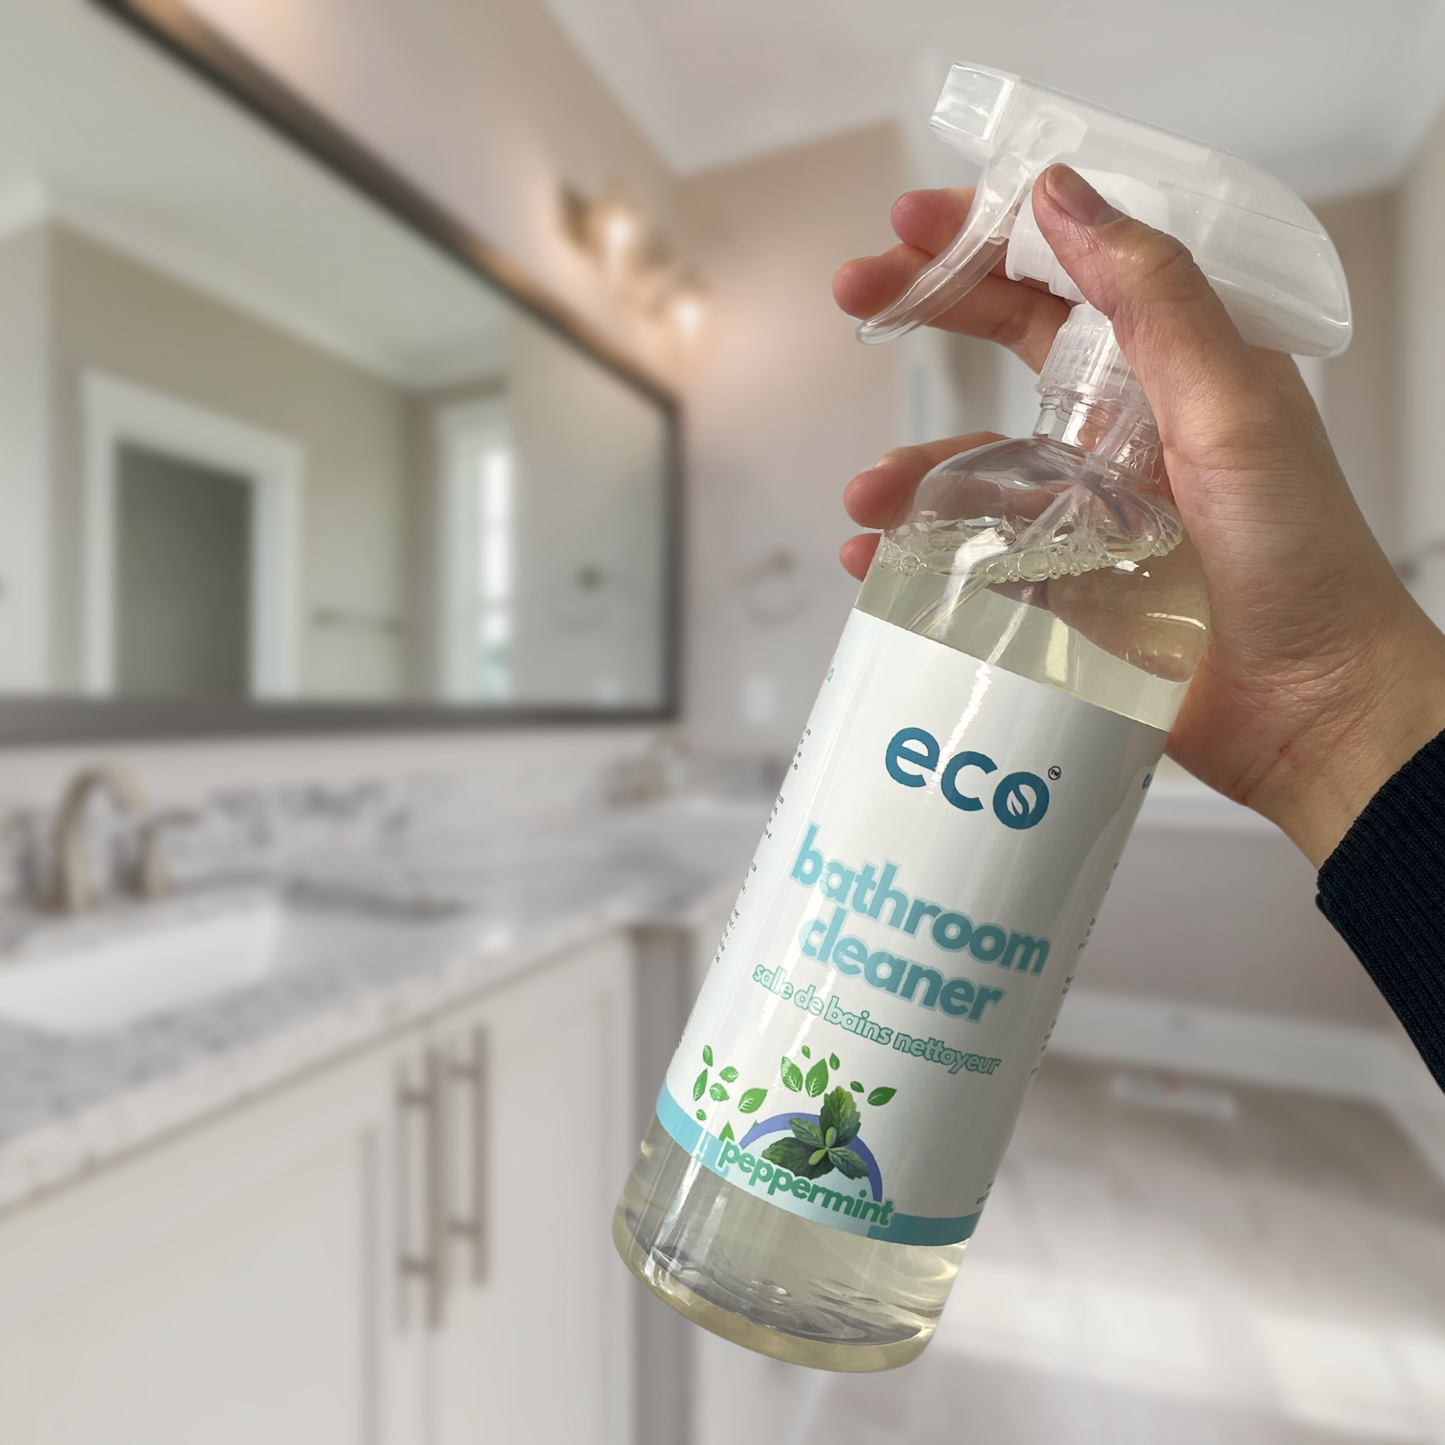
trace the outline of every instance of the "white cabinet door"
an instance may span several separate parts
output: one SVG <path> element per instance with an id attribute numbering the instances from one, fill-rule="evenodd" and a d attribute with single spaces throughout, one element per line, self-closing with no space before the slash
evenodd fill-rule
<path id="1" fill-rule="evenodd" d="M 482 1113 L 473 1116 L 459 1099 L 449 1123 L 448 1207 L 453 1245 L 444 1320 L 433 1334 L 431 1445 L 633 1445 L 631 1280 L 610 1242 L 610 1216 L 636 1144 L 633 1126 L 632 947 L 619 938 L 560 960 L 439 1023 L 432 1040 L 458 1072 L 462 1093 L 479 1080 Z M 474 1211 L 479 1185 L 486 1205 L 480 1219 Z M 479 1272 L 472 1240 L 484 1239 Z"/>
<path id="2" fill-rule="evenodd" d="M 397 1348 L 390 1257 L 396 1054 L 381 1048 L 293 1085 L 0 1219 L 0 1440 L 35 1445 L 411 1445 L 420 1411 L 418 1361 Z"/>
<path id="3" fill-rule="evenodd" d="M 0 1218 L 0 1442 L 7 1445 L 512 1445 L 634 1445 L 633 1350 L 637 1290 L 610 1244 L 610 1213 L 634 1151 L 634 950 L 619 937 L 555 962 L 410 1034 L 304 1079 Z"/>

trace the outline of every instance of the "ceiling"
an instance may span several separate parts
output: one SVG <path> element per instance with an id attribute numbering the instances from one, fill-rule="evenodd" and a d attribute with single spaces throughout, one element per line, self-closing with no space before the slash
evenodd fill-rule
<path id="1" fill-rule="evenodd" d="M 492 289 L 96 7 L 81 0 L 0 0 L 0 234 L 42 219 L 58 220 L 290 333 L 345 357 L 404 387 L 427 389 L 498 370 L 504 360 L 511 306 Z"/>
<path id="2" fill-rule="evenodd" d="M 1010 71 L 1241 153 L 1314 199 L 1382 186 L 1397 178 L 1445 99 L 1445 0 L 1097 0 L 1086 6 L 1059 0 L 987 4 L 958 0 L 543 0 L 666 160 L 683 175 L 724 165 L 888 117 L 901 118 L 924 180 L 937 185 L 970 174 L 926 129 L 926 119 L 949 64 L 962 59 Z"/>

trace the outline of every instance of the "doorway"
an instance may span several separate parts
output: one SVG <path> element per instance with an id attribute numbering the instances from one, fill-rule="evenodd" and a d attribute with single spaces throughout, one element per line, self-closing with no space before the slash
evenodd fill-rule
<path id="1" fill-rule="evenodd" d="M 125 444 L 118 459 L 114 692 L 121 696 L 246 698 L 250 692 L 251 547 L 254 511 L 250 478 L 147 448 Z"/>
<path id="2" fill-rule="evenodd" d="M 85 596 L 82 647 L 83 687 L 93 694 L 159 697 L 284 698 L 298 691 L 299 514 L 304 453 L 294 438 L 107 375 L 89 374 L 83 383 Z"/>

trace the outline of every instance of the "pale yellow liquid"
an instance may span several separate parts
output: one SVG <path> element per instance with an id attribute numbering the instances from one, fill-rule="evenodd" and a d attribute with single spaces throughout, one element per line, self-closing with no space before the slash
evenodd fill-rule
<path id="1" fill-rule="evenodd" d="M 627 1265 L 654 1293 L 694 1322 L 741 1345 L 798 1364 L 838 1371 L 871 1371 L 902 1365 L 920 1354 L 931 1338 L 964 1254 L 965 1244 L 936 1247 L 889 1244 L 809 1222 L 728 1183 L 692 1160 L 654 1119 L 613 1218 L 614 1241 Z M 1197 554 L 1182 533 L 1170 537 L 1166 553 L 1114 544 L 1101 556 L 1096 535 L 1084 546 L 1063 548 L 1037 570 L 1040 581 L 1012 580 L 979 586 L 978 568 L 957 569 L 958 534 L 915 524 L 885 539 L 855 604 L 862 610 L 992 664 L 1162 730 L 1171 726 L 1204 643 L 1208 611 Z M 1008 443 L 969 456 L 1000 459 L 1017 476 Z M 1078 452 L 1057 446 L 1059 466 L 1076 465 Z"/>

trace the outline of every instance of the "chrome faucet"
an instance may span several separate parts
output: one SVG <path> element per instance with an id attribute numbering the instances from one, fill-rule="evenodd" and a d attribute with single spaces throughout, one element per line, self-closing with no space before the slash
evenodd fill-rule
<path id="1" fill-rule="evenodd" d="M 84 848 L 84 821 L 87 805 L 93 793 L 104 790 L 125 812 L 134 813 L 144 807 L 144 794 L 130 773 L 116 765 L 103 765 L 84 770 L 75 776 L 66 789 L 57 817 L 54 833 L 54 855 L 50 879 L 44 894 L 43 905 L 48 911 L 67 914 L 80 913 L 92 905 L 95 892 Z"/>

